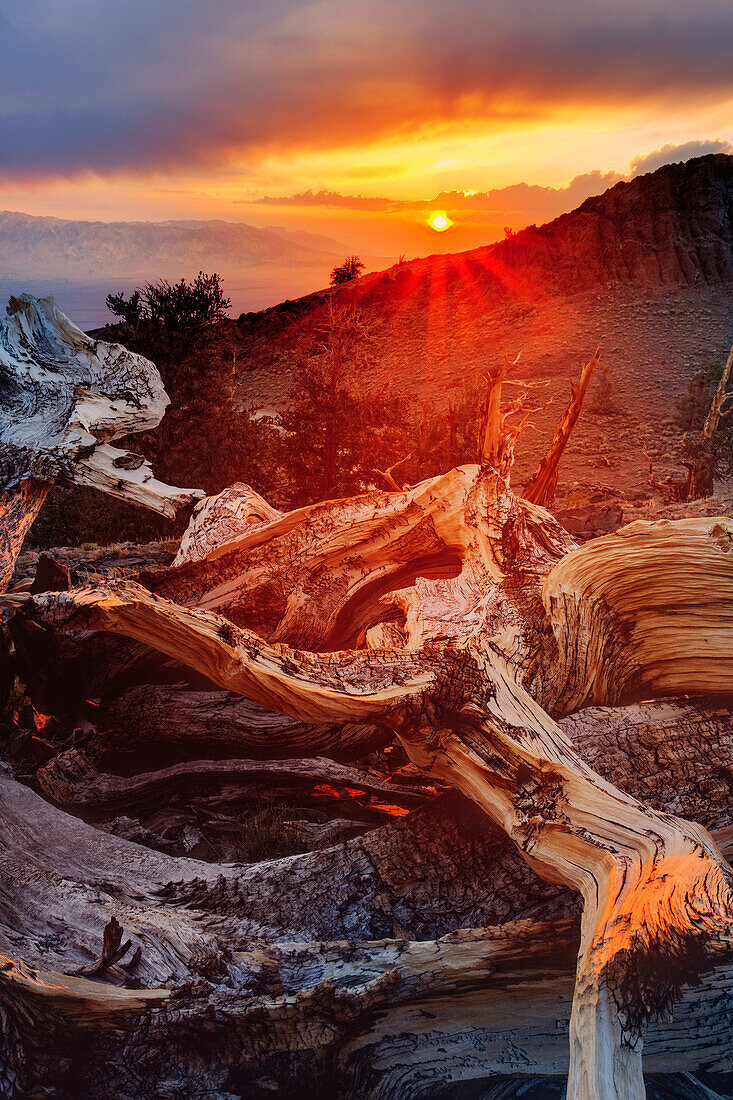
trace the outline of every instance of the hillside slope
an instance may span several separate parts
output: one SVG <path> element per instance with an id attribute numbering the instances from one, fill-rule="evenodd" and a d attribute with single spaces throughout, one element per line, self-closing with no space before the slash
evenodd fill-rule
<path id="1" fill-rule="evenodd" d="M 520 376 L 543 385 L 536 404 L 550 403 L 535 415 L 536 430 L 525 435 L 516 476 L 526 477 L 547 442 L 573 379 L 599 342 L 615 391 L 611 405 L 618 415 L 596 415 L 594 389 L 565 459 L 565 479 L 645 488 L 647 470 L 644 446 L 656 457 L 661 473 L 671 471 L 679 433 L 672 421 L 675 403 L 700 363 L 708 356 L 720 356 L 733 339 L 733 156 L 713 155 L 674 165 L 620 184 L 541 228 L 531 227 L 495 245 L 467 252 L 418 259 L 256 314 L 243 315 L 231 336 L 237 348 L 240 400 L 276 409 L 288 400 L 291 363 L 309 346 L 328 302 L 354 303 L 380 322 L 375 366 L 362 383 L 367 388 L 390 385 L 407 399 L 441 406 L 465 379 L 494 365 L 505 352 L 522 355 Z"/>
<path id="2" fill-rule="evenodd" d="M 537 279 L 545 286 L 567 294 L 616 281 L 649 287 L 678 285 L 717 284 L 733 279 L 733 156 L 721 154 L 697 158 L 684 163 L 664 166 L 656 172 L 617 184 L 602 195 L 588 199 L 579 208 L 538 229 L 532 227 L 495 246 L 490 252 L 497 261 Z"/>

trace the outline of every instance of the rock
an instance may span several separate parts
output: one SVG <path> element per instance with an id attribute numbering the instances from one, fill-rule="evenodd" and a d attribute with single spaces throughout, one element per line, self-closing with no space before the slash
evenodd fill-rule
<path id="1" fill-rule="evenodd" d="M 719 284 L 733 277 L 733 156 L 717 154 L 692 159 L 684 163 L 666 165 L 655 172 L 616 185 L 600 196 L 590 198 L 574 211 L 540 227 L 530 227 L 491 247 L 493 256 L 512 269 L 522 269 L 523 276 L 568 293 L 614 283 L 655 286 Z"/>
<path id="2" fill-rule="evenodd" d="M 39 555 L 36 567 L 36 574 L 30 590 L 32 594 L 36 594 L 48 591 L 69 591 L 72 586 L 69 568 L 66 564 L 58 561 L 48 553 L 43 552 Z"/>
<path id="3" fill-rule="evenodd" d="M 594 503 L 579 507 L 556 511 L 556 519 L 575 537 L 583 541 L 616 531 L 623 523 L 623 511 L 618 501 Z"/>

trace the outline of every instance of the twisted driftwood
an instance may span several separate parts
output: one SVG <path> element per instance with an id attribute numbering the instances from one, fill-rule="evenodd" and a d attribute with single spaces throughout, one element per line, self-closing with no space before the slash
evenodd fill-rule
<path id="1" fill-rule="evenodd" d="M 7 317 L 0 323 L 0 527 L 0 591 L 7 586 L 18 551 L 53 482 L 87 485 L 169 516 L 204 494 L 197 490 L 178 489 L 156 481 L 145 459 L 110 445 L 110 440 L 157 426 L 169 402 L 154 364 L 119 345 L 93 340 L 73 324 L 56 305 L 53 298 L 37 299 L 25 294 L 10 300 Z"/>
<path id="2" fill-rule="evenodd" d="M 724 518 L 636 524 L 579 548 L 544 508 L 513 496 L 507 484 L 515 433 L 507 437 L 500 399 L 501 371 L 489 395 L 480 464 L 465 466 L 400 492 L 373 492 L 280 515 L 250 494 L 202 508 L 174 568 L 139 578 L 5 600 L 17 608 L 18 637 L 123 637 L 192 671 L 211 695 L 237 696 L 294 721 L 300 752 L 309 726 L 332 731 L 342 725 L 397 738 L 420 771 L 456 788 L 475 808 L 448 819 L 436 809 L 322 852 L 249 867 L 203 864 L 147 851 L 75 821 L 4 778 L 6 881 L 15 882 L 31 853 L 37 872 L 27 887 L 0 908 L 0 925 L 8 961 L 0 978 L 7 1059 L 5 1094 L 20 1080 L 42 1088 L 63 1042 L 54 1018 L 89 1054 L 66 1067 L 64 1085 L 82 1095 L 264 1095 L 273 1089 L 378 1096 L 426 1096 L 445 1083 L 505 1072 L 567 1076 L 570 1100 L 633 1100 L 644 1095 L 642 1049 L 649 1073 L 729 1068 L 733 877 L 721 848 L 730 851 L 730 783 L 720 782 L 720 768 L 730 770 L 730 718 L 723 699 L 733 688 L 733 522 Z M 73 966 L 96 965 L 101 942 L 117 943 L 115 918 L 135 949 L 135 967 L 105 961 L 106 984 L 69 976 Z M 139 797 L 182 777 L 169 769 L 130 783 L 104 781 L 101 798 Z M 654 767 L 631 769 L 624 742 L 656 746 Z M 705 699 L 674 701 L 621 712 L 627 701 L 682 694 Z M 562 447 L 553 446 L 540 476 L 551 487 Z M 50 879 L 65 928 L 55 931 L 48 905 Z M 248 772 L 228 764 L 207 770 L 234 776 Z M 193 685 L 175 690 L 182 714 Z M 208 736 L 212 723 L 199 721 L 190 738 Z M 108 704 L 125 715 L 124 693 Z"/>

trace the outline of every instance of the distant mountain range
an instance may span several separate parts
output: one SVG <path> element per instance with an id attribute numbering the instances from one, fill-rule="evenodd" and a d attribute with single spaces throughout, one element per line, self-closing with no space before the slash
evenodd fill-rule
<path id="1" fill-rule="evenodd" d="M 301 268 L 326 269 L 349 252 L 348 246 L 330 238 L 278 227 L 258 228 L 244 224 L 221 221 L 97 222 L 34 216 L 8 211 L 0 213 L 0 275 L 5 278 L 64 278 L 69 279 L 178 277 L 192 274 L 202 268 L 234 276 L 265 268 Z"/>
<path id="2" fill-rule="evenodd" d="M 217 220 L 148 222 L 100 222 L 43 217 L 8 211 L 0 213 L 0 298 L 26 291 L 41 296 L 52 294 L 63 309 L 82 327 L 95 327 L 111 319 L 104 302 L 109 291 L 129 291 L 146 280 L 190 278 L 201 269 L 221 274 L 234 311 L 259 309 L 328 285 L 331 268 L 354 250 L 349 245 L 324 236 L 273 226 L 263 228 Z M 384 268 L 392 258 L 362 255 L 368 270 Z"/>

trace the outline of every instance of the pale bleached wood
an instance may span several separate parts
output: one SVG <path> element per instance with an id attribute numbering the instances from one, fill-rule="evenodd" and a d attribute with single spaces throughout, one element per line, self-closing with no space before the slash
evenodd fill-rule
<path id="1" fill-rule="evenodd" d="M 726 402 L 730 400 L 732 395 L 727 392 L 728 385 L 733 365 L 733 347 L 731 347 L 715 394 L 701 431 L 701 439 L 711 439 L 718 427 Z"/>
<path id="2" fill-rule="evenodd" d="M 235 483 L 216 495 L 204 498 L 196 505 L 173 562 L 173 566 L 203 559 L 213 550 L 231 541 L 252 528 L 274 520 L 282 514 L 271 506 L 246 483 Z"/>
<path id="3" fill-rule="evenodd" d="M 0 546 L 2 576 L 6 585 L 23 538 L 49 486 L 55 482 L 87 485 L 170 516 L 202 495 L 201 491 L 178 489 L 155 480 L 145 459 L 109 445 L 113 439 L 157 426 L 169 402 L 156 367 L 142 356 L 131 353 L 121 345 L 94 340 L 75 326 L 50 297 L 41 299 L 25 294 L 10 300 L 7 317 L 0 321 L 0 369 L 4 382 L 0 399 L 0 514 L 7 529 Z"/>
<path id="4" fill-rule="evenodd" d="M 653 522 L 638 520 L 615 533 L 592 541 L 565 556 L 547 575 L 541 595 L 559 648 L 555 709 L 568 713 L 590 703 L 614 704 L 625 696 L 674 693 L 680 691 L 708 694 L 729 694 L 733 686 L 733 520 L 723 516 Z"/>
<path id="5" fill-rule="evenodd" d="M 702 527 L 631 528 L 580 550 L 541 506 L 514 498 L 507 485 L 511 457 L 499 397 L 500 377 L 489 407 L 480 466 L 466 466 L 399 493 L 372 493 L 347 501 L 328 502 L 262 521 L 222 543 L 218 537 L 205 557 L 143 580 L 95 585 L 31 598 L 21 611 L 28 623 L 71 633 L 112 630 L 187 664 L 214 684 L 306 723 L 377 723 L 398 736 L 414 764 L 463 792 L 508 835 L 529 866 L 550 883 L 581 894 L 583 913 L 569 1033 L 568 1100 L 634 1100 L 643 1093 L 641 1049 L 652 1020 L 670 1011 L 687 981 L 692 983 L 733 955 L 731 871 L 713 839 L 701 826 L 645 805 L 591 769 L 553 718 L 587 702 L 609 703 L 634 690 L 732 693 L 731 526 L 714 519 Z M 322 1019 L 343 1038 L 343 1028 L 384 1003 L 396 980 L 391 971 L 369 976 L 361 964 L 359 988 L 346 990 L 330 979 L 295 994 L 318 1036 Z M 289 1057 L 305 1049 L 288 1001 L 270 1007 L 276 1051 Z M 201 906 L 219 896 L 206 875 L 205 886 L 167 892 Z M 692 597 L 680 594 L 680 578 L 694 577 Z M 711 648 L 700 660 L 706 626 Z M 701 609 L 701 592 L 713 593 Z"/>
<path id="6" fill-rule="evenodd" d="M 414 763 L 472 797 L 513 839 L 535 871 L 582 893 L 585 907 L 571 1035 L 569 1095 L 574 1098 L 632 1097 L 640 1088 L 642 1038 L 651 1015 L 670 1009 L 687 974 L 697 974 L 730 952 L 730 884 L 724 860 L 702 828 L 648 809 L 608 784 L 582 762 L 559 728 L 516 679 L 541 680 L 523 666 L 532 641 L 543 637 L 537 618 L 541 585 L 558 585 L 556 564 L 531 527 L 541 531 L 543 512 L 517 511 L 494 473 L 476 470 L 465 494 L 462 581 L 433 582 L 434 590 L 476 594 L 480 577 L 485 595 L 458 631 L 455 617 L 422 616 L 420 648 L 316 655 L 269 643 L 210 612 L 181 607 L 130 584 L 106 585 L 34 599 L 34 614 L 57 628 L 117 630 L 189 663 L 222 686 L 307 721 L 378 719 L 396 730 Z M 623 573 L 599 540 L 591 546 L 594 581 L 608 572 L 608 604 L 634 590 L 633 570 L 644 593 L 648 593 L 658 557 L 659 531 L 637 532 L 641 541 Z M 710 521 L 702 532 L 681 530 L 665 561 L 665 577 L 692 554 L 698 584 L 709 584 L 725 569 Z M 630 650 L 628 631 L 614 630 L 617 620 L 610 616 L 598 626 L 610 649 L 644 669 L 654 656 Z M 508 616 L 502 579 L 518 561 L 525 561 L 526 597 Z M 684 644 L 667 655 L 668 682 L 679 688 L 687 673 L 688 650 Z M 574 620 L 567 613 L 562 621 L 571 638 L 555 633 L 555 667 L 568 670 Z M 715 624 L 717 645 L 730 651 L 733 624 L 723 612 Z M 676 607 L 678 588 L 665 584 L 654 614 L 662 615 L 664 597 Z M 557 672 L 543 687 L 562 698 L 567 686 Z M 565 559 L 583 579 L 583 550 Z M 725 664 L 717 682 L 730 689 L 730 670 Z M 678 978 L 660 981 L 659 973 L 671 968 Z M 508 530 L 526 537 L 508 544 Z"/>

